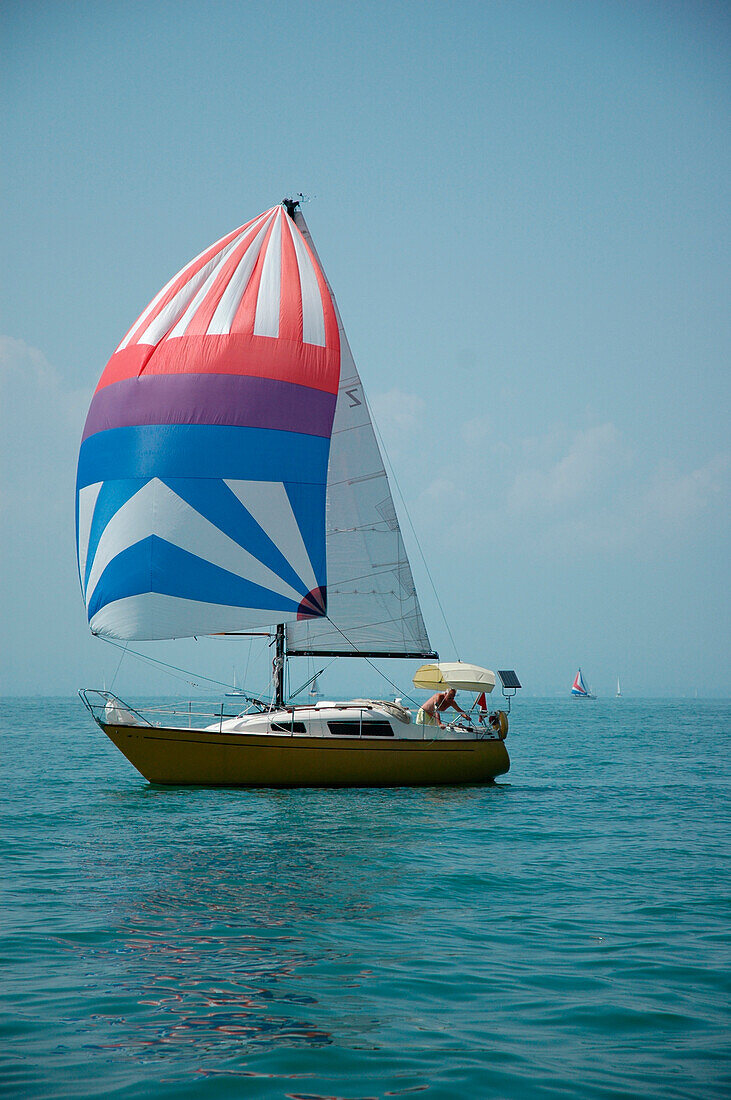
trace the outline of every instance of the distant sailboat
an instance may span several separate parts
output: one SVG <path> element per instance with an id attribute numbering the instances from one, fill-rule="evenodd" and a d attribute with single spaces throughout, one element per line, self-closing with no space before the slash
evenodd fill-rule
<path id="1" fill-rule="evenodd" d="M 247 693 L 238 686 L 236 671 L 234 667 L 233 674 L 233 681 L 231 690 L 225 693 L 226 697 L 235 697 L 242 696 L 247 697 Z"/>
<path id="2" fill-rule="evenodd" d="M 619 676 L 617 679 L 617 685 L 616 696 L 618 699 L 622 695 Z"/>
<path id="3" fill-rule="evenodd" d="M 585 682 L 582 673 L 581 668 L 579 668 L 575 678 L 571 690 L 572 697 L 595 699 L 596 697 L 592 692 Z"/>

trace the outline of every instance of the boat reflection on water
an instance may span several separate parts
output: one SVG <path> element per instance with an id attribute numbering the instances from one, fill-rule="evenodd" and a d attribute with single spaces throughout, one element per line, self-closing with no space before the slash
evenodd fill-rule
<path id="1" fill-rule="evenodd" d="M 108 866 L 89 868 L 92 881 L 108 881 L 108 896 L 90 900 L 95 925 L 105 925 L 93 946 L 79 938 L 72 948 L 85 956 L 95 1029 L 89 1037 L 94 1048 L 133 1057 L 136 1066 L 162 1058 L 168 1074 L 260 1071 L 284 1077 L 299 1069 L 286 1052 L 355 1043 L 359 1050 L 375 1049 L 384 1027 L 382 992 L 387 973 L 402 974 L 404 958 L 412 957 L 414 928 L 430 919 L 430 904 L 413 863 L 423 864 L 423 833 L 441 827 L 445 812 L 468 823 L 480 801 L 483 822 L 491 816 L 495 792 L 470 787 L 390 791 L 337 791 L 219 792 L 143 788 L 118 795 L 127 804 L 129 829 L 123 846 L 111 843 Z M 373 969 L 363 943 L 380 944 Z"/>
<path id="2" fill-rule="evenodd" d="M 94 1045 L 148 1055 L 156 1049 L 194 1045 L 197 1054 L 214 1052 L 221 1057 L 240 1051 L 241 1044 L 254 1048 L 265 1046 L 324 1046 L 333 1042 L 331 1034 L 316 1023 L 317 998 L 282 988 L 280 984 L 298 980 L 298 970 L 311 962 L 287 936 L 282 939 L 268 936 L 258 943 L 254 937 L 198 935 L 182 932 L 177 936 L 161 933 L 150 934 L 149 927 L 140 927 L 137 935 L 133 925 L 127 928 L 123 946 L 115 949 L 117 966 L 123 960 L 123 977 L 118 984 L 115 1001 L 127 1001 L 130 1010 L 122 1014 L 95 1013 L 96 1021 L 108 1024 L 115 1035 L 113 1041 Z M 262 958 L 263 950 L 275 957 L 267 964 Z"/>
<path id="3" fill-rule="evenodd" d="M 124 891 L 123 915 L 111 941 L 88 952 L 95 991 L 102 994 L 94 1018 L 97 1025 L 109 1027 L 110 1037 L 92 1045 L 148 1058 L 190 1045 L 193 1059 L 205 1054 L 208 1069 L 212 1053 L 218 1060 L 267 1047 L 329 1046 L 333 1035 L 318 1022 L 318 999 L 303 987 L 308 968 L 320 964 L 331 965 L 338 951 L 306 951 L 295 924 L 303 916 L 295 900 L 285 898 L 273 875 L 272 857 L 264 858 L 257 845 L 247 851 L 229 848 L 216 855 L 209 849 L 182 849 L 156 873 L 157 883 L 152 882 L 148 866 L 141 869 L 148 888 L 137 893 L 140 883 L 129 866 L 116 884 Z M 111 994 L 114 1008 L 105 1012 Z"/>

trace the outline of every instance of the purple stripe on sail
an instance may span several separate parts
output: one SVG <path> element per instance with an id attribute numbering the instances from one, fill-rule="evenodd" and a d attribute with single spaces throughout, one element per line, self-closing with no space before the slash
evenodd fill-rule
<path id="1" fill-rule="evenodd" d="M 337 395 L 288 382 L 257 377 L 216 374 L 176 374 L 172 375 L 147 375 L 119 381 L 97 391 L 91 403 L 84 430 L 83 439 L 102 431 L 124 427 L 158 424 L 190 424 L 253 427 L 290 431 L 330 438 Z"/>

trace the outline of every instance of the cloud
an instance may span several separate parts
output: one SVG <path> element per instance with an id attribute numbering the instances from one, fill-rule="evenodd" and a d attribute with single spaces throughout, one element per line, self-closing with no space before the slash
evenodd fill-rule
<path id="1" fill-rule="evenodd" d="M 427 428 L 427 407 L 424 398 L 395 388 L 384 393 L 376 394 L 369 402 L 374 422 L 378 433 L 382 435 L 388 452 L 395 453 L 403 448 L 404 444 L 412 446 L 414 439 Z"/>
<path id="2" fill-rule="evenodd" d="M 70 507 L 73 514 L 75 463 L 89 394 L 66 389 L 60 376 L 39 350 L 18 339 L 0 335 L 0 430 L 3 439 L 0 491 L 0 516 L 7 525 L 9 512 L 20 509 L 24 525 L 31 520 L 34 513 L 47 516 L 50 510 Z"/>
<path id="3" fill-rule="evenodd" d="M 727 452 L 716 456 L 703 466 L 686 474 L 681 474 L 671 471 L 659 471 L 654 474 L 643 493 L 641 513 L 657 522 L 676 528 L 685 526 L 717 503 L 721 505 L 728 488 L 731 457 Z"/>
<path id="4" fill-rule="evenodd" d="M 436 506 L 444 505 L 446 510 L 450 505 L 462 501 L 465 495 L 463 491 L 451 478 L 439 477 L 429 483 L 427 487 L 423 490 L 422 497 Z"/>
<path id="5" fill-rule="evenodd" d="M 2 527 L 2 568 L 0 572 L 0 617 L 14 641 L 0 674 L 0 689 L 11 691 L 32 679 L 29 669 L 45 650 L 53 668 L 68 657 L 68 633 L 70 624 L 79 618 L 81 603 L 78 597 L 74 534 L 76 461 L 88 395 L 66 389 L 60 376 L 38 349 L 12 337 L 0 336 L 0 432 L 2 436 L 2 465 L 0 469 L 0 523 Z M 43 630 L 42 643 L 37 637 L 39 624 Z"/>
<path id="6" fill-rule="evenodd" d="M 441 429 L 424 436 L 425 404 L 421 398 L 394 389 L 374 400 L 389 450 L 395 441 L 403 467 L 403 454 L 419 457 L 407 472 L 415 492 L 416 514 L 431 515 L 436 501 L 451 502 L 460 522 L 441 525 L 432 536 L 445 547 L 455 545 L 457 529 L 461 547 L 478 551 L 498 523 L 502 538 L 533 546 L 536 553 L 562 558 L 587 554 L 609 557 L 628 553 L 657 556 L 668 552 L 680 541 L 691 539 L 703 516 L 712 524 L 728 505 L 730 456 L 719 452 L 701 465 L 686 471 L 654 463 L 611 421 L 570 431 L 555 425 L 539 436 L 512 439 L 499 437 L 499 422 L 479 416 L 451 423 L 445 418 Z M 426 483 L 416 475 L 426 470 L 433 474 Z"/>
<path id="7" fill-rule="evenodd" d="M 509 494 L 510 509 L 518 512 L 541 511 L 552 513 L 576 507 L 596 498 L 600 492 L 613 484 L 629 464 L 629 453 L 621 444 L 618 431 L 612 423 L 606 423 L 576 433 L 572 439 L 562 441 L 567 450 L 554 460 L 544 465 L 525 468 L 517 473 Z M 550 438 L 556 440 L 555 432 Z"/>
<path id="8" fill-rule="evenodd" d="M 562 555 L 589 553 L 610 557 L 629 552 L 651 557 L 668 553 L 681 542 L 692 538 L 697 520 L 704 516 L 712 520 L 721 511 L 729 490 L 729 454 L 715 454 L 706 464 L 686 473 L 670 468 L 656 468 L 646 472 L 641 461 L 631 453 L 614 426 L 606 425 L 577 435 L 570 443 L 564 456 L 544 470 L 521 471 L 516 477 L 511 505 L 523 520 L 533 519 L 542 550 Z"/>

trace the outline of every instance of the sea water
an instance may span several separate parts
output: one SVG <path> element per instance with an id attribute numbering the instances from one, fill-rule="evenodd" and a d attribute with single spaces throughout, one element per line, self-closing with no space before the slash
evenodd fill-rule
<path id="1" fill-rule="evenodd" d="M 15 1097 L 275 1097 L 311 1100 L 375 1097 L 623 1097 L 701 1098 L 729 1096 L 729 906 L 728 883 L 730 704 L 706 701 L 517 700 L 510 719 L 511 772 L 494 786 L 381 790 L 217 790 L 152 787 L 144 781 L 95 726 L 78 700 L 2 700 L 2 1017 L 0 1021 L 0 1093 Z"/>

